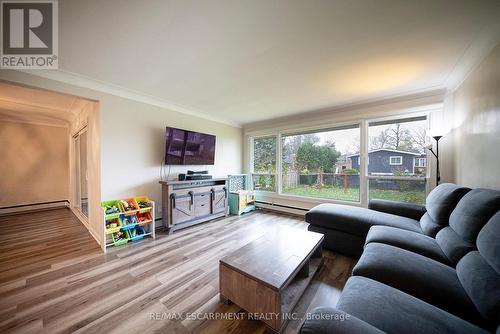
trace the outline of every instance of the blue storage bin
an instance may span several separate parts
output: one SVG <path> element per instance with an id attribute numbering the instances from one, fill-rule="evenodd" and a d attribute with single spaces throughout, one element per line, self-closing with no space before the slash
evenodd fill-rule
<path id="1" fill-rule="evenodd" d="M 144 237 L 145 231 L 145 229 L 141 226 L 136 226 L 129 230 L 130 239 L 133 241 L 137 241 L 140 240 Z M 133 236 L 134 234 L 135 231 L 135 236 Z"/>
<path id="2" fill-rule="evenodd" d="M 124 230 L 129 230 L 133 228 L 138 225 L 138 220 L 136 215 L 121 215 L 120 218 L 122 225 L 121 229 Z"/>

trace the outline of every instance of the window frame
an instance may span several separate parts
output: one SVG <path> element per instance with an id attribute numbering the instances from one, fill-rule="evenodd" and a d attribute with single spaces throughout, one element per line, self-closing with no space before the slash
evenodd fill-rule
<path id="1" fill-rule="evenodd" d="M 423 157 L 415 157 L 414 160 L 414 167 L 421 168 L 425 168 L 427 165 L 427 158 Z M 417 164 L 417 161 L 423 161 L 423 164 Z"/>
<path id="2" fill-rule="evenodd" d="M 264 135 L 250 137 L 249 145 L 251 149 L 250 150 L 250 157 L 249 161 L 250 165 L 250 171 L 251 183 L 253 186 L 253 175 L 274 175 L 275 181 L 274 190 L 256 190 L 268 193 L 277 193 L 278 187 L 278 148 L 279 144 L 278 140 L 279 140 L 278 136 L 274 134 Z M 254 161 L 255 163 L 254 148 L 256 139 L 264 139 L 266 138 L 275 138 L 276 142 L 275 159 L 275 163 L 276 173 L 256 173 L 254 167 L 255 169 Z"/>
<path id="3" fill-rule="evenodd" d="M 399 166 L 403 165 L 403 156 L 401 155 L 397 155 L 399 156 L 389 156 L 389 165 L 394 166 Z M 399 158 L 400 160 L 400 162 L 398 163 L 393 163 L 392 160 L 394 158 Z"/>
<path id="4" fill-rule="evenodd" d="M 321 203 L 331 203 L 344 204 L 355 206 L 367 207 L 369 199 L 369 192 L 368 185 L 370 180 L 374 179 L 407 180 L 407 177 L 399 176 L 377 176 L 368 174 L 368 147 L 370 123 L 384 121 L 394 121 L 403 120 L 418 117 L 425 117 L 427 124 L 427 131 L 430 132 L 431 118 L 432 112 L 442 112 L 442 103 L 437 103 L 411 109 L 402 110 L 382 111 L 379 115 L 371 116 L 367 114 L 365 117 L 337 117 L 336 115 L 326 120 L 313 120 L 304 123 L 313 125 L 307 126 L 297 126 L 292 123 L 285 124 L 281 126 L 270 127 L 261 129 L 245 129 L 244 134 L 248 139 L 247 162 L 248 170 L 253 174 L 253 138 L 258 138 L 276 136 L 277 146 L 276 150 L 277 156 L 276 192 L 262 191 L 262 195 L 261 200 L 270 203 L 279 203 L 279 199 L 286 203 L 283 205 L 301 207 L 300 203 L 310 203 L 314 205 Z M 282 193 L 282 135 L 288 135 L 305 131 L 318 130 L 333 129 L 350 125 L 355 125 L 359 126 L 360 134 L 359 170 L 360 182 L 360 202 L 355 202 L 324 198 L 319 198 L 288 194 Z M 426 194 L 428 194 L 434 185 L 432 181 L 434 176 L 433 168 L 434 164 L 429 158 L 428 152 L 426 152 L 426 172 L 423 176 L 419 176 L 419 179 L 425 179 L 426 183 Z"/>

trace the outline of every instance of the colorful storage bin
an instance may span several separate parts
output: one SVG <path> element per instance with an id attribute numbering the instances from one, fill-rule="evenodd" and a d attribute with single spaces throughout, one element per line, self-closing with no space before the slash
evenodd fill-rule
<path id="1" fill-rule="evenodd" d="M 129 198 L 127 199 L 123 199 L 118 201 L 120 205 L 120 208 L 123 214 L 128 215 L 137 213 L 139 210 L 137 203 L 134 198 Z"/>
<path id="2" fill-rule="evenodd" d="M 152 222 L 152 217 L 151 212 L 145 212 L 143 213 L 139 213 L 137 214 L 138 222 L 139 226 L 143 226 Z"/>
<path id="3" fill-rule="evenodd" d="M 143 213 L 144 212 L 150 211 L 152 208 L 152 203 L 148 196 L 142 196 L 140 197 L 135 197 L 135 200 L 139 208 L 139 212 Z"/>
<path id="4" fill-rule="evenodd" d="M 120 218 L 113 218 L 111 219 L 106 219 L 105 225 L 107 234 L 118 232 L 122 226 L 122 222 L 121 222 Z M 112 227 L 110 226 L 115 225 L 117 226 Z"/>
<path id="5" fill-rule="evenodd" d="M 137 225 L 138 223 L 138 219 L 136 215 L 134 214 L 132 215 L 122 215 L 120 216 L 120 220 L 122 225 L 122 229 L 125 230 L 130 229 Z"/>
<path id="6" fill-rule="evenodd" d="M 130 240 L 130 236 L 128 230 L 121 230 L 123 231 L 119 231 L 112 234 L 112 239 L 115 246 L 119 246 L 125 244 Z"/>
<path id="7" fill-rule="evenodd" d="M 141 226 L 137 226 L 129 230 L 129 234 L 132 241 L 137 241 L 142 239 L 146 233 L 144 228 Z"/>
<path id="8" fill-rule="evenodd" d="M 114 200 L 108 200 L 110 201 L 105 201 L 101 202 L 101 206 L 105 212 L 105 215 L 106 219 L 110 219 L 117 218 L 119 217 L 122 211 L 121 212 L 121 207 L 118 201 Z M 117 209 L 113 211 L 110 211 L 113 207 Z"/>

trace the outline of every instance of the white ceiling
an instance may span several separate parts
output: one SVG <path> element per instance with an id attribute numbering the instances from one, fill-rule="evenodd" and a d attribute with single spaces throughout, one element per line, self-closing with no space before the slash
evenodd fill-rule
<path id="1" fill-rule="evenodd" d="M 71 121 L 76 115 L 89 101 L 76 97 L 44 90 L 36 89 L 0 82 L 0 120 L 21 122 L 68 127 Z"/>
<path id="2" fill-rule="evenodd" d="M 126 0 L 59 0 L 60 65 L 62 71 L 166 103 L 176 109 L 231 123 L 241 124 L 374 99 L 412 93 L 449 86 L 451 77 L 458 70 L 463 58 L 480 39 L 498 27 L 500 15 L 500 1 L 490 0 L 283 0 L 208 0 L 148 1 Z"/>

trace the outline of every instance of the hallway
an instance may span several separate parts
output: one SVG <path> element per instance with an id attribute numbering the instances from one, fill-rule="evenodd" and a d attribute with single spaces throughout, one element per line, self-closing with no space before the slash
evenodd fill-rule
<path id="1" fill-rule="evenodd" d="M 0 226 L 2 226 L 2 237 L 0 241 L 0 298 L 4 291 L 9 290 L 14 286 L 19 289 L 32 283 L 30 275 L 53 269 L 69 260 L 73 261 L 77 257 L 101 254 L 101 249 L 89 232 L 73 214 L 69 209 L 57 209 L 12 215 L 0 217 Z M 0 318 L 5 315 L 1 312 Z"/>

